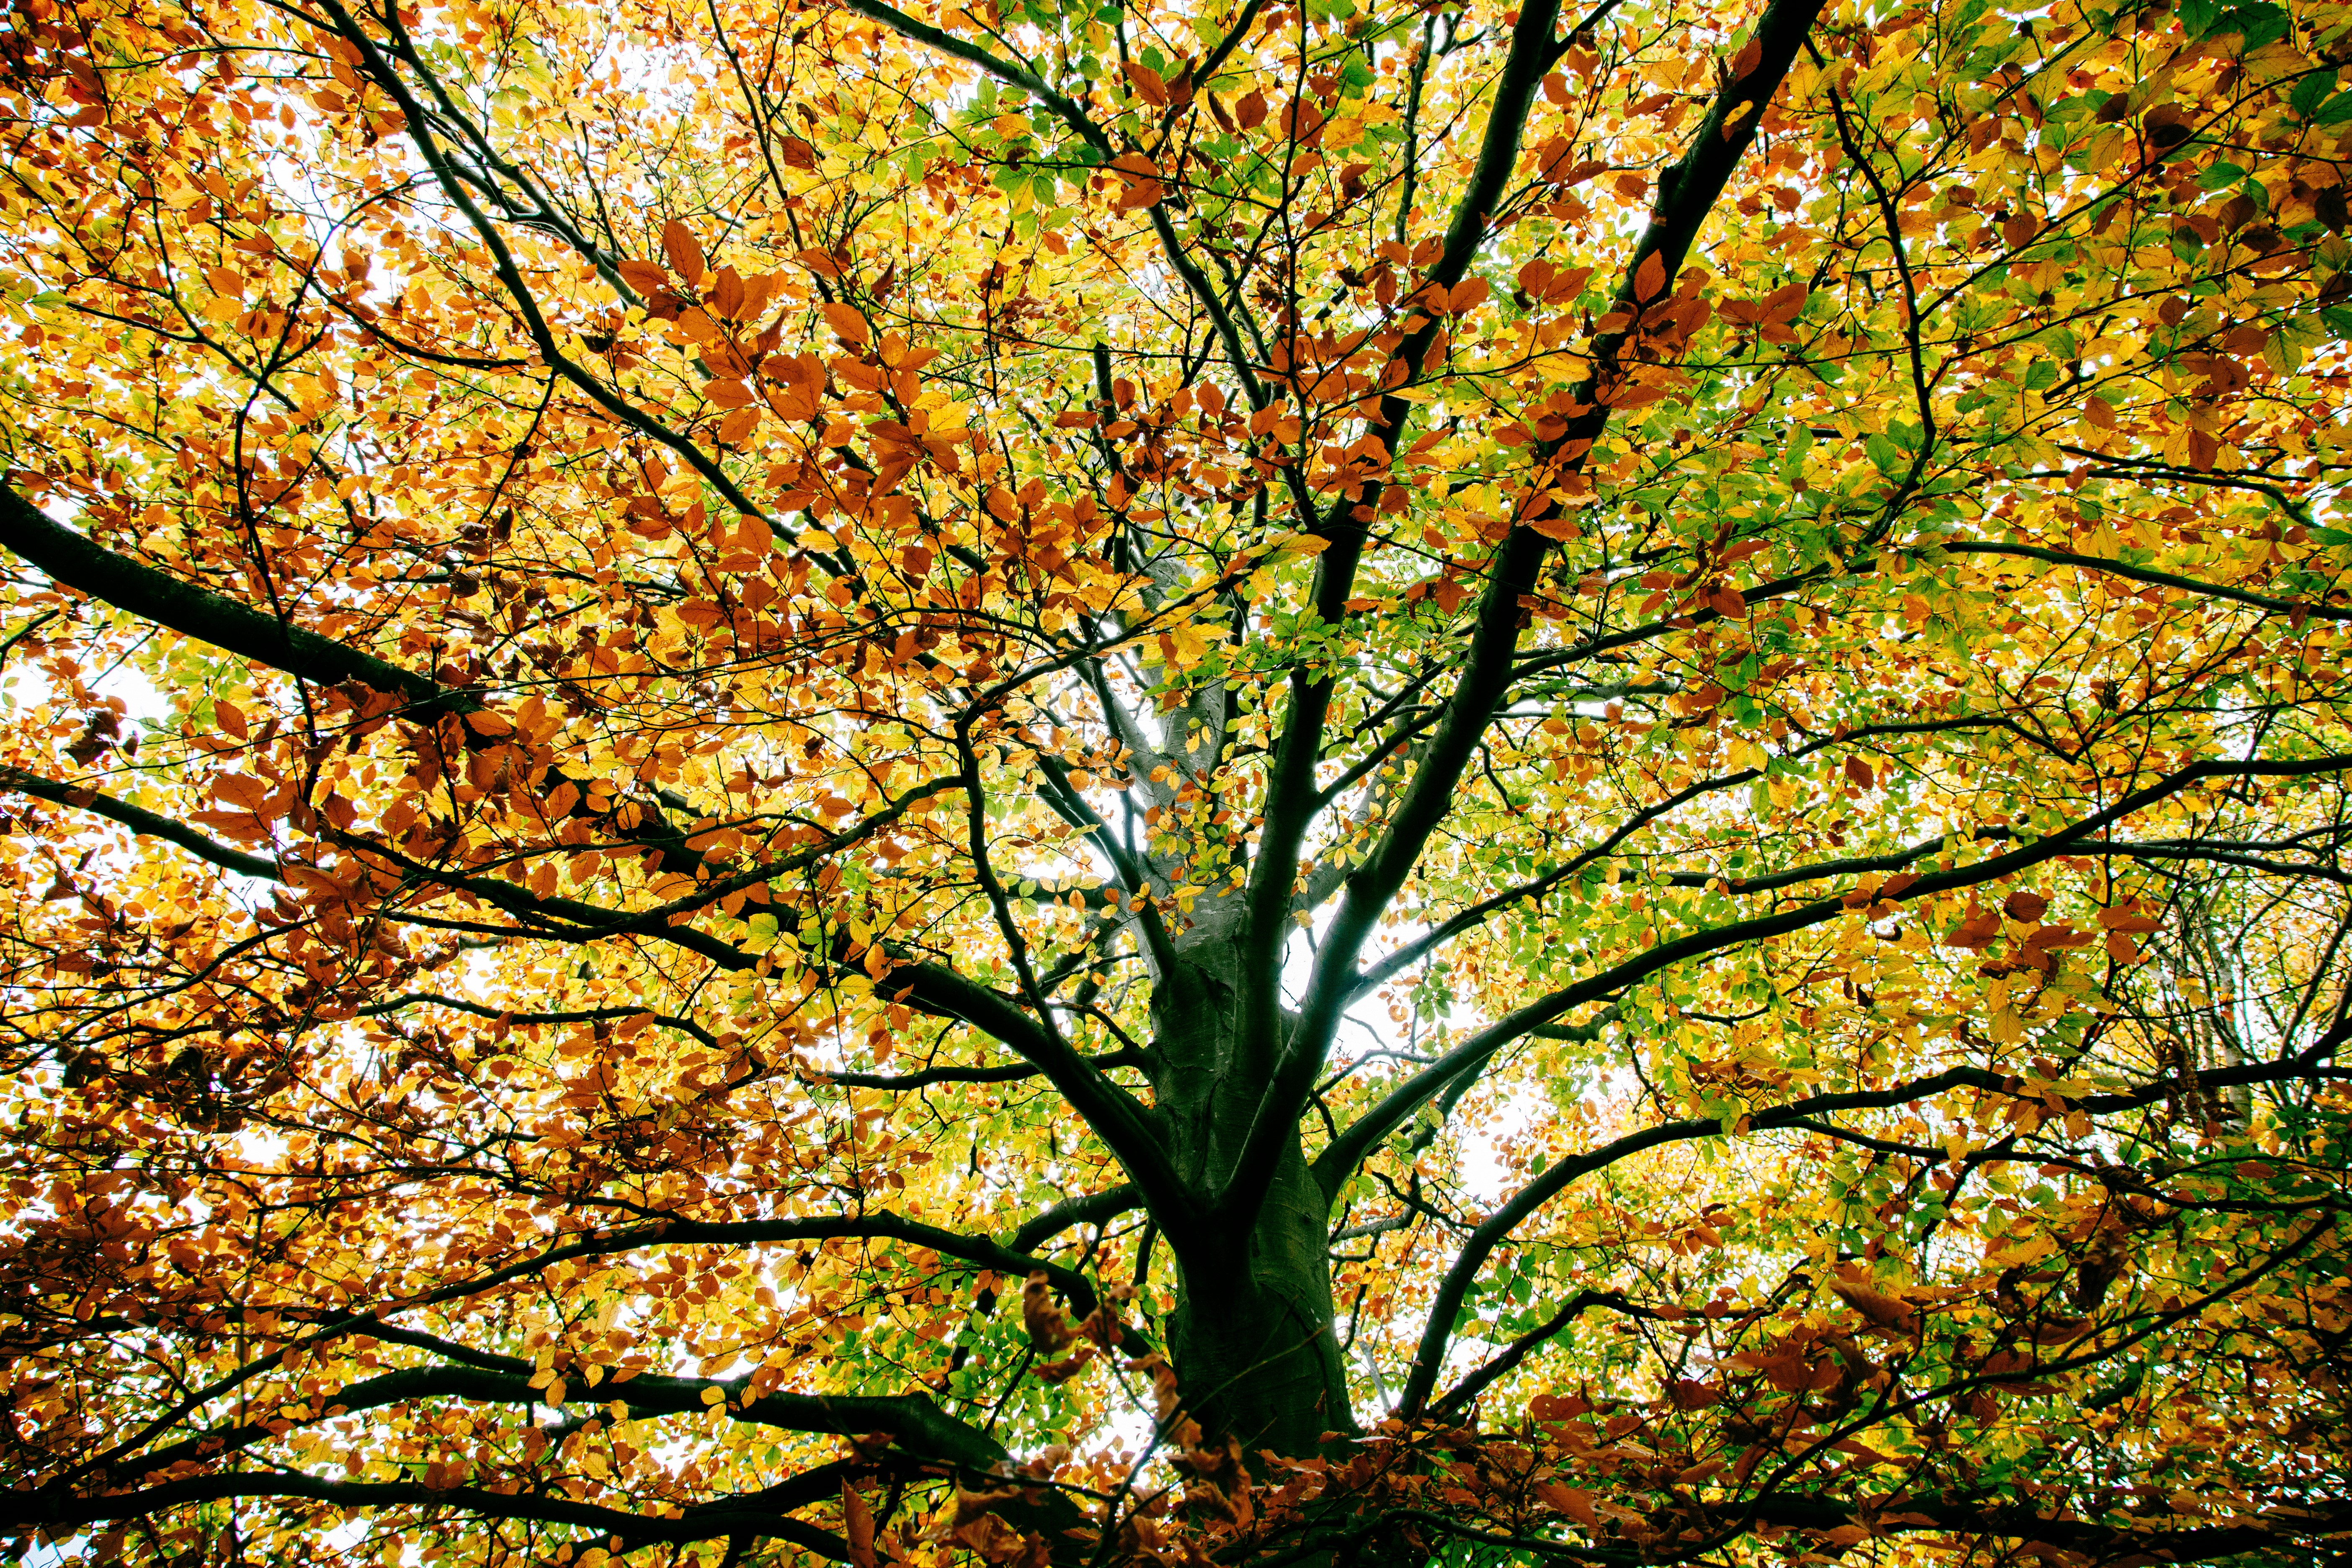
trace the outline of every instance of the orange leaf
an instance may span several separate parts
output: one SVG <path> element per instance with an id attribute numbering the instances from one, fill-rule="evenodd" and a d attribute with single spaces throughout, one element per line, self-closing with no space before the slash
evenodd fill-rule
<path id="1" fill-rule="evenodd" d="M 1633 281 L 1633 297 L 1638 300 L 1647 300 L 1655 297 L 1663 291 L 1664 285 L 1664 274 L 1663 259 L 1659 253 L 1653 251 L 1643 258 L 1636 270 Z"/>
<path id="2" fill-rule="evenodd" d="M 718 314 L 723 318 L 740 320 L 746 298 L 744 282 L 737 269 L 730 266 L 719 268 L 711 279 L 711 299 Z"/>
<path id="3" fill-rule="evenodd" d="M 673 219 L 665 224 L 661 237 L 663 250 L 671 268 L 690 284 L 698 284 L 708 269 L 704 254 L 690 230 L 680 221 Z"/>
<path id="4" fill-rule="evenodd" d="M 1135 86 L 1138 95 L 1155 107 L 1166 106 L 1171 100 L 1163 78 L 1157 72 L 1139 63 L 1124 62 L 1121 70 Z"/>
<path id="5" fill-rule="evenodd" d="M 820 411 L 819 388 L 817 384 L 794 382 L 772 387 L 769 394 L 770 405 L 780 417 L 791 422 L 811 421 L 818 418 Z"/>
<path id="6" fill-rule="evenodd" d="M 616 269 L 625 282 L 640 293 L 648 295 L 670 288 L 669 274 L 656 263 L 640 260 L 624 260 L 616 264 Z"/>
<path id="7" fill-rule="evenodd" d="M 859 1568 L 876 1568 L 875 1538 L 875 1523 L 869 1507 L 845 1479 L 842 1483 L 842 1504 L 845 1532 L 851 1560 Z"/>
<path id="8" fill-rule="evenodd" d="M 1484 278 L 1473 277 L 1455 285 L 1448 294 L 1446 307 L 1448 313 L 1463 313 L 1472 310 L 1491 297 L 1491 288 Z"/>
<path id="9" fill-rule="evenodd" d="M 1916 1315 L 1908 1305 L 1899 1299 L 1860 1283 L 1834 1279 L 1830 1282 L 1832 1290 L 1877 1327 L 1909 1333 L 1916 1325 Z"/>
<path id="10" fill-rule="evenodd" d="M 216 778 L 213 784 L 213 793 L 225 801 L 248 810 L 257 809 L 266 799 L 268 794 L 268 786 L 265 781 L 246 774 L 227 773 Z"/>
<path id="11" fill-rule="evenodd" d="M 821 307 L 823 314 L 837 334 L 851 344 L 863 345 L 870 339 L 870 330 L 863 315 L 853 306 L 839 301 L 828 301 Z"/>
<path id="12" fill-rule="evenodd" d="M 2040 921 L 2049 906 L 2049 900 L 2046 897 L 2031 891 L 2020 890 L 2008 896 L 2003 904 L 2003 912 L 2011 921 L 2028 924 Z"/>

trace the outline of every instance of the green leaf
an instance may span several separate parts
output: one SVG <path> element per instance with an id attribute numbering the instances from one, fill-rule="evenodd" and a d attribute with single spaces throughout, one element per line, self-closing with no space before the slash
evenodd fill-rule
<path id="1" fill-rule="evenodd" d="M 2194 37 L 2211 37 L 2235 32 L 2242 40 L 2242 47 L 2250 51 L 2287 36 L 2291 28 L 2291 20 L 2284 9 L 2270 4 L 2255 4 L 2220 11 L 2208 25 L 2200 27 L 2191 18 L 2192 10 L 2203 12 L 2204 6 L 2182 6 L 2183 24 Z"/>

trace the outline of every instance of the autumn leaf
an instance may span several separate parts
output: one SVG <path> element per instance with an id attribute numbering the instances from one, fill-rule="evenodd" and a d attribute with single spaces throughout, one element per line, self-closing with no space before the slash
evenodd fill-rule
<path id="1" fill-rule="evenodd" d="M 2040 921 L 2049 909 L 2049 900 L 2043 895 L 2022 889 L 2008 894 L 2003 902 L 2002 911 L 2007 919 L 2022 923 L 2032 923 Z"/>
<path id="2" fill-rule="evenodd" d="M 1538 1489 L 1538 1494 L 1550 1508 L 1589 1529 L 1600 1529 L 1600 1520 L 1593 1507 L 1591 1492 L 1569 1487 L 1556 1480 L 1541 1482 Z"/>
<path id="3" fill-rule="evenodd" d="M 1865 1319 L 1873 1328 L 1892 1332 L 1908 1334 L 1916 1331 L 1918 1324 L 1917 1313 L 1902 1300 L 1858 1280 L 1833 1279 L 1830 1282 L 1831 1290 Z"/>
<path id="4" fill-rule="evenodd" d="M 1634 273 L 1633 286 L 1633 297 L 1637 300 L 1649 300 L 1659 295 L 1664 288 L 1665 270 L 1662 256 L 1654 250 L 1643 256 Z"/>
<path id="5" fill-rule="evenodd" d="M 656 264 L 647 261 L 625 259 L 615 263 L 615 268 L 625 282 L 643 294 L 649 296 L 670 289 L 669 274 Z"/>
<path id="6" fill-rule="evenodd" d="M 1118 204 L 1123 209 L 1150 206 L 1160 201 L 1166 188 L 1161 182 L 1160 167 L 1148 156 L 1139 152 L 1128 152 L 1111 160 L 1109 168 L 1123 183 Z"/>
<path id="7" fill-rule="evenodd" d="M 690 229 L 682 222 L 673 219 L 666 222 L 661 234 L 662 249 L 670 269 L 685 279 L 688 285 L 700 285 L 708 269 L 704 254 Z"/>
<path id="8" fill-rule="evenodd" d="M 870 339 L 870 329 L 863 314 L 849 304 L 829 300 L 821 308 L 824 320 L 842 339 L 854 346 L 864 346 Z"/>
<path id="9" fill-rule="evenodd" d="M 1139 97 L 1154 107 L 1164 107 L 1171 100 L 1169 89 L 1160 73 L 1139 62 L 1128 61 L 1121 64 L 1120 70 L 1134 87 Z"/>
<path id="10" fill-rule="evenodd" d="M 875 1523 L 870 1508 L 848 1480 L 844 1479 L 841 1490 L 843 1521 L 850 1559 L 859 1568 L 876 1568 Z"/>

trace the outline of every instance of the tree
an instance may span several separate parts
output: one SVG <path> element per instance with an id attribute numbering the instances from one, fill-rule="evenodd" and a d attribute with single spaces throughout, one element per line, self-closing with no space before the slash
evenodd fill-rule
<path id="1" fill-rule="evenodd" d="M 16 0 L 5 48 L 5 1246 L 6 1528 L 94 1562 L 1047 1562 L 2308 1561 L 2352 1534 L 2347 1396 L 2347 370 L 2352 13 L 2338 4 L 1599 5 L 1318 0 L 1091 5 Z"/>

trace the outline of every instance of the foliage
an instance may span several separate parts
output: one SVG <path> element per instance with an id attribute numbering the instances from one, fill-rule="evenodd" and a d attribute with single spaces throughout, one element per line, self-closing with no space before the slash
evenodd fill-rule
<path id="1" fill-rule="evenodd" d="M 879 0 L 16 0 L 0 43 L 0 396 L 4 396 L 0 1228 L 1 1522 L 38 1562 L 1054 1563 L 2312 1561 L 2352 1532 L 2346 1383 L 2347 637 L 2352 11 L 2331 0 L 2003 9 L 1984 0 L 1496 5 L 1492 0 L 986 0 L 901 11 Z"/>

